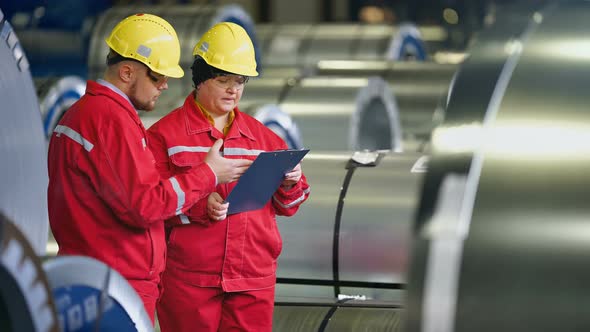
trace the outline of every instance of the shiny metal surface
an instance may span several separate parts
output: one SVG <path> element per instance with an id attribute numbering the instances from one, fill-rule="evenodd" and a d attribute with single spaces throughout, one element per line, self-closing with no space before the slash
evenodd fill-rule
<path id="1" fill-rule="evenodd" d="M 36 332 L 40 331 L 55 332 L 60 330 L 59 322 L 57 317 L 55 303 L 47 279 L 41 266 L 41 262 L 22 232 L 3 213 L 0 208 L 0 324 L 2 332 Z"/>
<path id="2" fill-rule="evenodd" d="M 181 56 L 180 65 L 185 71 L 185 78 L 187 73 L 190 81 L 190 66 L 193 62 L 192 49 L 201 36 L 205 32 L 217 22 L 228 21 L 241 25 L 250 35 L 256 48 L 257 44 L 256 38 L 253 33 L 255 29 L 251 18 L 239 5 L 216 6 L 212 5 L 196 5 L 173 5 L 159 6 L 155 5 L 115 6 L 104 12 L 98 19 L 93 30 L 90 45 L 88 60 L 89 78 L 94 79 L 101 76 L 106 66 L 105 61 L 108 49 L 104 41 L 110 32 L 120 20 L 135 13 L 144 12 L 160 16 L 168 21 L 175 29 L 181 44 Z"/>
<path id="3" fill-rule="evenodd" d="M 395 97 L 399 109 L 401 125 L 407 138 L 416 137 L 424 140 L 428 138 L 432 130 L 441 123 L 444 117 L 444 105 L 451 80 L 457 69 L 457 65 L 449 64 L 440 64 L 433 62 L 423 62 L 409 61 L 405 62 L 381 60 L 366 61 L 344 60 L 339 61 L 333 60 L 324 60 L 317 63 L 314 73 L 319 76 L 365 77 L 372 76 L 379 76 L 388 82 Z"/>
<path id="4" fill-rule="evenodd" d="M 320 60 L 355 60 L 401 59 L 389 51 L 404 37 L 416 30 L 419 34 L 420 41 L 426 44 L 427 54 L 440 47 L 448 37 L 446 32 L 443 28 L 435 26 L 426 26 L 422 27 L 404 26 L 374 25 L 323 23 L 325 24 L 256 24 L 256 30 L 263 54 L 262 59 L 264 67 L 281 66 L 298 66 L 314 65 Z"/>
<path id="5" fill-rule="evenodd" d="M 407 293 L 408 297 L 406 322 L 408 331 L 428 331 L 435 326 L 440 326 L 442 331 L 453 331 L 457 284 L 461 255 L 459 249 L 462 244 L 462 234 L 450 231 L 446 231 L 447 227 L 433 227 L 427 226 L 436 221 L 446 221 L 451 222 L 459 220 L 460 208 L 464 193 L 453 186 L 443 186 L 445 179 L 458 180 L 454 181 L 446 180 L 447 184 L 464 179 L 470 168 L 477 137 L 462 138 L 461 133 L 468 133 L 481 126 L 497 82 L 510 54 L 505 51 L 507 41 L 519 38 L 529 23 L 530 12 L 524 8 L 515 8 L 501 16 L 493 28 L 482 31 L 469 51 L 470 56 L 460 67 L 450 97 L 444 122 L 433 134 L 431 153 L 430 171 L 426 176 L 414 227 L 415 232 L 411 267 Z M 428 264 L 441 261 L 438 266 L 448 266 L 446 271 L 434 271 Z M 456 138 L 446 133 L 455 128 L 458 134 Z"/>
<path id="6" fill-rule="evenodd" d="M 17 226 L 25 235 L 38 255 L 44 255 L 48 234 L 48 223 L 46 190 L 48 181 L 46 167 L 47 163 L 46 150 L 46 143 L 38 101 L 29 69 L 29 63 L 20 45 L 18 38 L 7 21 L 0 19 L 0 99 L 2 106 L 0 110 L 0 154 L 2 158 L 0 165 L 0 182 L 3 188 L 0 192 L 0 208 L 8 218 L 14 221 Z"/>
<path id="7" fill-rule="evenodd" d="M 86 81 L 77 76 L 68 76 L 64 77 L 46 77 L 33 79 L 36 88 L 36 92 L 40 103 L 40 107 L 43 120 L 43 127 L 46 137 L 50 138 L 56 125 L 70 106 L 78 100 L 85 93 L 86 85 Z"/>
<path id="8" fill-rule="evenodd" d="M 380 90 L 371 89 L 369 79 L 361 78 L 312 77 L 304 78 L 289 90 L 280 104 L 282 110 L 290 114 L 301 129 L 303 138 L 306 142 L 307 147 L 316 151 L 351 151 L 355 149 L 389 149 L 401 143 L 391 143 L 400 135 L 395 133 L 396 128 L 401 128 L 392 121 L 397 120 L 397 104 L 393 101 L 391 94 L 386 93 L 385 83 Z M 376 120 L 382 120 L 383 127 L 365 128 L 371 131 L 365 133 L 376 138 L 372 140 L 366 140 L 368 146 L 360 146 L 358 137 L 353 136 L 352 130 L 357 124 L 352 121 L 357 112 L 362 112 L 364 106 L 371 108 L 372 114 Z M 362 105 L 356 104 L 359 99 L 363 101 Z M 384 141 L 379 138 L 389 138 Z"/>
<path id="9" fill-rule="evenodd" d="M 276 300 L 273 321 L 273 331 L 299 331 L 303 332 L 318 331 L 401 331 L 401 314 L 402 310 L 397 303 L 370 300 L 321 300 L 298 297 L 299 298 L 281 298 Z"/>
<path id="10" fill-rule="evenodd" d="M 311 153 L 305 157 L 302 167 L 312 187 L 312 195 L 293 218 L 278 217 L 280 231 L 283 239 L 283 251 L 279 259 L 277 297 L 298 296 L 320 299 L 335 298 L 339 295 L 362 296 L 366 298 L 399 302 L 403 294 L 400 289 L 405 282 L 409 255 L 411 222 L 418 201 L 418 192 L 425 169 L 424 156 L 413 153 L 381 153 L 376 165 L 356 168 L 347 175 L 352 154 L 342 153 Z M 346 194 L 339 209 L 339 202 L 342 188 L 347 188 Z"/>
<path id="11" fill-rule="evenodd" d="M 239 106 L 244 108 L 265 103 L 277 104 L 283 112 L 288 113 L 300 129 L 305 146 L 313 151 L 352 151 L 356 149 L 388 149 L 403 150 L 396 102 L 388 91 L 388 86 L 382 79 L 373 78 L 309 77 L 298 79 L 262 78 L 249 81 Z"/>
<path id="12" fill-rule="evenodd" d="M 74 286 L 85 286 L 98 291 L 103 292 L 103 296 L 109 297 L 122 307 L 131 323 L 133 323 L 137 331 L 154 331 L 153 325 L 140 297 L 126 279 L 115 270 L 103 263 L 93 258 L 82 256 L 59 256 L 43 263 L 43 269 L 45 270 L 50 286 L 52 290 Z M 72 299 L 68 299 L 69 292 L 60 297 L 55 300 L 66 309 L 73 303 Z M 95 320 L 101 317 L 100 313 L 93 316 L 85 318 L 89 321 Z M 63 320 L 68 321 L 75 317 L 62 317 Z M 92 310 L 93 306 L 89 305 L 84 310 Z M 129 326 L 121 326 L 122 329 L 129 330 Z"/>
<path id="13" fill-rule="evenodd" d="M 589 115 L 587 109 L 590 99 L 586 90 L 590 69 L 587 48 L 587 17 L 590 12 L 588 1 L 564 1 L 538 4 L 538 8 L 513 8 L 508 15 L 512 21 L 499 21 L 475 49 L 472 59 L 479 62 L 479 67 L 463 67 L 447 111 L 458 122 L 445 127 L 438 140 L 433 140 L 433 159 L 422 199 L 418 221 L 419 239 L 416 244 L 409 288 L 408 331 L 582 331 L 590 328 L 590 320 L 586 314 L 589 303 L 587 283 L 590 273 L 587 263 L 590 258 L 588 217 L 590 213 L 586 199 L 590 186 L 588 149 Z M 459 88 L 475 81 L 478 71 L 492 68 L 500 62 L 504 64 L 493 91 L 479 101 L 487 101 L 484 112 L 466 112 L 471 90 Z M 457 218 L 440 219 L 446 195 L 436 194 L 437 184 L 445 181 L 451 171 L 464 178 L 464 193 Z M 452 301 L 450 311 L 436 312 L 430 308 L 429 297 L 442 294 Z M 441 273 L 432 263 L 437 259 L 456 266 L 454 270 Z M 453 134 L 458 141 L 482 142 L 465 146 L 441 144 Z M 450 257 L 451 247 L 456 258 L 441 260 Z M 463 153 L 465 158 L 457 160 L 457 153 Z M 503 61 L 497 56 L 505 53 Z"/>
<path id="14" fill-rule="evenodd" d="M 277 105 L 271 104 L 266 104 L 268 105 L 257 106 L 252 109 L 245 109 L 244 112 L 253 116 L 264 125 L 269 128 L 276 134 L 284 140 L 289 149 L 301 149 L 305 148 L 299 128 L 289 115 L 281 110 Z"/>

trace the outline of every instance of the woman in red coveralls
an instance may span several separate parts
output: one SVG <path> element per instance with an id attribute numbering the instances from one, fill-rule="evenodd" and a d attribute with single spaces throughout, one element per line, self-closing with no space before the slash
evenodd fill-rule
<path id="1" fill-rule="evenodd" d="M 287 174 L 270 201 L 262 209 L 227 216 L 228 205 L 222 202 L 237 182 L 218 185 L 216 190 L 185 213 L 167 221 L 168 257 L 162 283 L 164 291 L 157 308 L 161 331 L 271 331 L 277 261 L 282 248 L 282 242 L 274 215 L 292 216 L 309 195 L 309 187 L 299 165 L 295 169 Z M 214 142 L 220 138 L 224 139 L 224 157 L 253 160 L 261 151 L 271 151 L 288 148 L 285 142 L 269 129 L 250 116 L 239 111 L 237 106 L 249 76 L 258 76 L 253 45 L 245 30 L 236 24 L 223 22 L 212 27 L 195 46 L 193 53 L 195 57 L 192 70 L 195 89 L 188 95 L 183 105 L 167 115 L 148 130 L 150 146 L 157 161 L 157 167 L 164 177 L 181 174 L 199 165 Z"/>

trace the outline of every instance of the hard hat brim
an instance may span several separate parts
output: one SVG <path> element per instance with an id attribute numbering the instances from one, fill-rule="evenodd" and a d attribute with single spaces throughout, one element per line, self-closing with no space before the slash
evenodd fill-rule
<path id="1" fill-rule="evenodd" d="M 153 71 L 166 76 L 174 78 L 180 78 L 184 76 L 184 72 L 182 68 L 181 67 L 177 65 L 177 66 L 169 68 L 165 70 L 156 70 L 152 69 Z"/>

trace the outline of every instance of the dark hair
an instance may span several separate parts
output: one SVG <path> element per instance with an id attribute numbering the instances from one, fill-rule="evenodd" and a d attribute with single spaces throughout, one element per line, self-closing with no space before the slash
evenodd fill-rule
<path id="1" fill-rule="evenodd" d="M 112 49 L 111 48 L 108 54 L 107 53 L 106 62 L 107 66 L 110 66 L 118 63 L 124 61 L 133 61 L 141 64 L 145 64 L 137 59 L 125 57 Z"/>
<path id="2" fill-rule="evenodd" d="M 201 83 L 205 82 L 206 80 L 220 76 L 230 75 L 234 75 L 233 73 L 222 70 L 207 64 L 203 58 L 199 56 L 195 56 L 194 62 L 190 68 L 192 69 L 192 79 L 195 88 Z M 245 76 L 244 77 L 247 81 L 249 77 Z"/>
<path id="3" fill-rule="evenodd" d="M 107 53 L 106 61 L 106 65 L 109 66 L 113 65 L 122 61 L 129 60 L 133 60 L 125 57 L 124 57 L 112 49 L 110 49 L 108 55 Z"/>

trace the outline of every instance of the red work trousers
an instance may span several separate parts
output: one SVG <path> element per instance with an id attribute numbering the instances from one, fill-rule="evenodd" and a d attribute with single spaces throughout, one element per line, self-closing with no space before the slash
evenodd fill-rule
<path id="1" fill-rule="evenodd" d="M 166 271 L 162 279 L 163 285 L 163 292 L 157 307 L 159 325 L 162 332 L 197 332 L 238 331 L 271 332 L 274 303 L 274 287 L 258 290 L 238 292 L 224 292 L 221 288 L 213 287 L 199 287 L 185 282 L 180 278 L 171 277 Z"/>
<path id="2" fill-rule="evenodd" d="M 154 319 L 156 308 L 156 303 L 160 294 L 160 292 L 157 281 L 135 280 L 128 280 L 129 284 L 133 287 L 143 302 L 145 308 L 153 324 L 154 324 Z"/>

